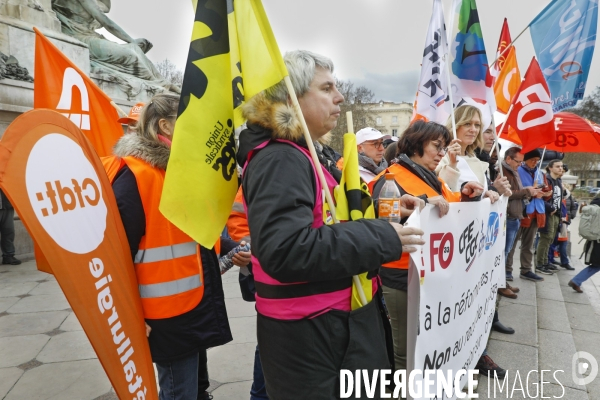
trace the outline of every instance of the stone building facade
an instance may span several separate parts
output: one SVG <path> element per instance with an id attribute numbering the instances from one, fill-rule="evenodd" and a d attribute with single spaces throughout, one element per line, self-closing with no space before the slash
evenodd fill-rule
<path id="1" fill-rule="evenodd" d="M 384 134 L 399 137 L 408 126 L 412 118 L 413 110 L 412 104 L 405 102 L 397 103 L 393 102 L 382 101 L 370 104 L 370 113 L 372 118 L 375 122 L 375 126 L 372 126 Z"/>

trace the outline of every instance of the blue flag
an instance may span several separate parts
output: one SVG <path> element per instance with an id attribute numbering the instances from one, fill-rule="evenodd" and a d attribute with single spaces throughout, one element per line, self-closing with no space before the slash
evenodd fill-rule
<path id="1" fill-rule="evenodd" d="M 578 100 L 583 99 L 596 39 L 598 12 L 598 0 L 553 0 L 530 24 L 531 35 L 538 60 L 550 89 L 553 109 L 554 112 L 575 106 Z"/>

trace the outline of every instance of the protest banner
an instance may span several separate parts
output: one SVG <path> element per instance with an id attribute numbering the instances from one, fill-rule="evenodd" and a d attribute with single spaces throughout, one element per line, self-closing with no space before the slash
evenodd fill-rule
<path id="1" fill-rule="evenodd" d="M 480 202 L 450 203 L 450 212 L 442 218 L 433 206 L 427 206 L 417 217 L 419 221 L 408 223 L 413 226 L 420 226 L 427 233 L 424 237 L 426 242 L 421 252 L 412 253 L 408 295 L 409 300 L 408 369 L 421 370 L 424 375 L 427 370 L 452 371 L 452 377 L 461 369 L 473 369 L 486 346 L 494 314 L 497 289 L 505 286 L 504 255 L 506 236 L 505 222 L 508 199 L 503 196 L 493 205 L 486 199 Z M 462 375 L 461 384 L 465 384 L 468 376 Z"/>
<path id="2" fill-rule="evenodd" d="M 84 330 L 119 398 L 124 399 L 158 399 L 155 377 L 147 339 L 136 277 L 126 236 L 113 192 L 101 162 L 88 139 L 69 119 L 52 110 L 32 110 L 18 117 L 7 129 L 0 142 L 0 186 L 13 204 L 25 226 L 54 273 L 56 279 Z"/>

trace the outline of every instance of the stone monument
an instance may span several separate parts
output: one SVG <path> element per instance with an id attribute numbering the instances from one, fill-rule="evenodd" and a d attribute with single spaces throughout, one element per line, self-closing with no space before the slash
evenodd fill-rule
<path id="1" fill-rule="evenodd" d="M 0 0 L 0 137 L 17 116 L 33 108 L 33 97 L 35 34 L 32 27 L 36 27 L 58 47 L 64 54 L 86 74 L 125 112 L 138 102 L 147 101 L 155 94 L 168 90 L 179 92 L 178 88 L 162 78 L 145 54 L 153 46 L 146 39 L 134 39 L 105 15 L 110 10 L 111 0 Z M 28 234 L 18 217 L 15 217 L 15 242 L 17 258 L 33 257 L 33 246 Z M 109 41 L 94 31 L 102 26 L 128 44 L 122 45 Z"/>

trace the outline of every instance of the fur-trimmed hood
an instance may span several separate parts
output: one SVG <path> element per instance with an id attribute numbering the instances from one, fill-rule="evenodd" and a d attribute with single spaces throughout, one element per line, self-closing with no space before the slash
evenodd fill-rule
<path id="1" fill-rule="evenodd" d="M 145 161 L 155 168 L 166 170 L 169 159 L 171 149 L 168 145 L 162 142 L 151 140 L 133 133 L 131 134 L 127 134 L 120 138 L 114 147 L 113 151 L 116 156 L 122 157 L 131 156 Z"/>

